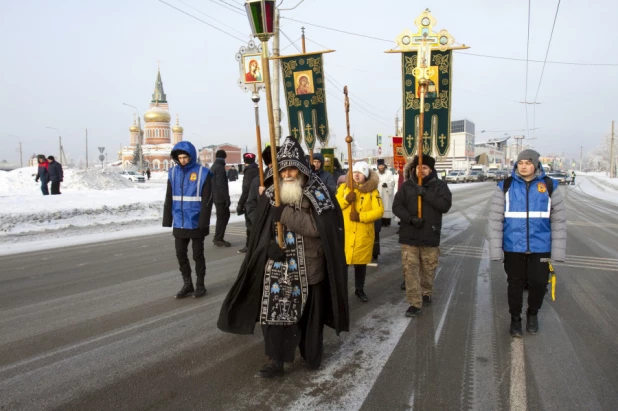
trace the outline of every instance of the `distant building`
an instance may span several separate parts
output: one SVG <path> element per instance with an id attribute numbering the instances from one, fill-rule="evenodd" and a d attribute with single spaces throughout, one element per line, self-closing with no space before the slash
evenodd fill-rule
<path id="1" fill-rule="evenodd" d="M 215 155 L 218 150 L 224 150 L 226 153 L 226 169 L 232 165 L 243 164 L 242 155 L 242 151 L 241 147 L 231 144 L 227 143 L 223 143 L 219 145 L 212 145 L 204 147 L 200 150 L 199 155 L 200 160 L 202 164 L 208 164 L 210 167 L 215 160 Z"/>
<path id="2" fill-rule="evenodd" d="M 510 136 L 490 139 L 486 142 L 480 142 L 475 144 L 474 151 L 475 158 L 482 154 L 486 154 L 489 161 L 489 166 L 496 165 L 500 168 L 509 168 L 510 164 L 508 156 L 508 148 L 507 143 L 510 138 Z"/>
<path id="3" fill-rule="evenodd" d="M 176 125 L 170 128 L 170 116 L 168 103 L 163 88 L 160 71 L 158 70 L 154 91 L 150 104 L 150 108 L 144 115 L 144 124 L 142 152 L 144 170 L 150 168 L 151 171 L 166 171 L 174 165 L 170 155 L 172 149 L 175 144 L 183 140 L 183 129 L 179 124 L 178 115 L 176 119 Z M 130 136 L 130 144 L 122 148 L 119 154 L 124 168 L 136 168 L 133 163 L 137 145 L 140 135 L 140 130 L 135 120 L 129 128 Z"/>
<path id="4" fill-rule="evenodd" d="M 473 164 L 475 155 L 475 124 L 471 121 L 467 119 L 457 120 L 451 122 L 451 141 L 447 155 L 442 157 L 436 155 L 436 170 L 467 170 Z"/>

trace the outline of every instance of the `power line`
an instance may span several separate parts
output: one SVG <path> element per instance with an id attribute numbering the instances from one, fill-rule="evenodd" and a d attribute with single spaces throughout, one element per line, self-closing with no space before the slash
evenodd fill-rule
<path id="1" fill-rule="evenodd" d="M 224 0 L 220 0 L 220 2 L 226 4 L 231 7 L 239 10 L 245 13 L 245 10 L 238 5 L 229 3 Z"/>
<path id="2" fill-rule="evenodd" d="M 531 9 L 531 0 L 528 0 L 528 13 L 527 36 L 526 59 L 526 64 L 525 87 L 525 92 L 524 101 L 527 101 L 528 79 L 529 73 L 529 53 L 530 31 L 530 25 L 531 17 L 530 19 Z M 528 129 L 527 134 L 529 135 L 528 111 L 527 104 L 525 105 L 526 121 L 526 129 Z"/>
<path id="3" fill-rule="evenodd" d="M 560 5 L 561 1 L 562 0 L 558 0 L 557 8 L 555 14 L 551 32 L 546 52 L 545 59 L 542 69 L 541 75 L 540 77 L 538 86 L 534 101 L 536 104 L 537 100 L 540 89 L 547 60 L 551 44 L 556 23 Z M 536 105 L 533 106 L 533 128 L 535 128 L 536 116 Z"/>
<path id="4" fill-rule="evenodd" d="M 196 11 L 224 26 L 230 29 L 243 36 L 247 34 L 248 33 L 244 33 L 237 30 L 233 27 L 228 25 L 217 19 L 209 15 L 198 9 L 187 3 L 182 0 L 178 0 L 179 2 Z"/>
<path id="5" fill-rule="evenodd" d="M 215 29 L 216 30 L 221 32 L 227 35 L 243 42 L 245 42 L 246 41 L 217 27 L 189 13 L 170 4 L 162 0 L 157 0 L 160 2 L 179 11 L 180 12 L 189 16 Z"/>
<path id="6" fill-rule="evenodd" d="M 294 19 L 287 17 L 281 16 L 282 20 L 284 18 L 295 22 L 321 28 L 328 30 L 356 36 L 366 38 L 387 42 L 392 44 L 395 41 L 380 38 L 363 34 L 350 32 L 333 28 L 328 27 L 312 23 L 302 21 Z"/>
<path id="7" fill-rule="evenodd" d="M 234 8 L 225 5 L 220 2 L 213 0 L 207 0 L 215 4 L 228 10 L 244 16 L 247 14 L 245 13 L 240 11 L 234 7 Z"/>

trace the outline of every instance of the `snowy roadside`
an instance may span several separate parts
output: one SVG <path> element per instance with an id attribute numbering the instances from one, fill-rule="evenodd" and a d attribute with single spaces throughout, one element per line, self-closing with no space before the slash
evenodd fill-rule
<path id="1" fill-rule="evenodd" d="M 165 178 L 158 178 L 146 183 L 133 183 L 121 177 L 115 172 L 96 170 L 83 171 L 66 169 L 64 181 L 61 188 L 62 196 L 43 196 L 40 192 L 40 184 L 34 182 L 35 167 L 29 167 L 0 173 L 0 256 L 43 248 L 52 248 L 149 234 L 171 232 L 171 229 L 161 227 L 162 215 L 166 186 Z M 235 210 L 242 186 L 242 178 L 230 184 L 231 210 Z M 244 221 L 244 217 L 233 214 L 229 222 Z M 216 221 L 213 214 L 211 224 Z"/>
<path id="2" fill-rule="evenodd" d="M 584 193 L 602 200 L 618 204 L 618 179 L 611 179 L 603 173 L 582 173 L 576 177 L 576 183 L 575 187 L 579 189 Z"/>

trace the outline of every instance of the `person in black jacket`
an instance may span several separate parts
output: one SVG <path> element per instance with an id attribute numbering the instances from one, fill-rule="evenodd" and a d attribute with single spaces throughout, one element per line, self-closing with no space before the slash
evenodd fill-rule
<path id="1" fill-rule="evenodd" d="M 252 222 L 256 221 L 254 213 L 257 207 L 259 197 L 263 192 L 265 188 L 260 186 L 260 181 L 258 177 L 252 181 L 247 199 L 244 205 L 244 211 L 249 217 Z M 264 170 L 264 175 L 266 175 L 268 171 L 272 166 L 272 161 L 270 145 L 263 150 L 262 155 L 262 161 L 266 166 Z M 277 151 L 279 148 L 277 146 Z"/>
<path id="2" fill-rule="evenodd" d="M 238 180 L 238 171 L 233 164 L 230 169 L 227 172 L 228 181 L 233 182 L 237 180 Z"/>
<path id="3" fill-rule="evenodd" d="M 57 195 L 61 194 L 60 189 L 60 183 L 63 182 L 63 169 L 61 164 L 55 161 L 55 157 L 51 155 L 47 157 L 48 161 L 48 167 L 49 179 L 51 182 L 51 195 Z"/>
<path id="4" fill-rule="evenodd" d="M 402 248 L 402 259 L 405 282 L 406 298 L 409 304 L 406 316 L 413 317 L 420 312 L 423 305 L 428 306 L 431 302 L 434 275 L 438 265 L 439 249 L 443 214 L 449 211 L 452 201 L 452 195 L 445 181 L 438 179 L 435 169 L 435 159 L 427 155 L 423 155 L 422 176 L 422 184 L 418 186 L 418 155 L 404 167 L 404 175 L 406 180 L 396 194 L 393 205 L 393 212 L 401 221 L 399 236 L 399 242 Z M 418 217 L 418 196 L 422 197 L 422 217 Z"/>
<path id="5" fill-rule="evenodd" d="M 216 227 L 213 242 L 216 247 L 230 247 L 232 244 L 224 240 L 225 231 L 230 217 L 230 207 L 231 203 L 230 199 L 228 181 L 225 168 L 225 159 L 227 156 L 225 150 L 218 150 L 216 153 L 216 158 L 210 170 L 213 175 L 213 202 L 215 206 L 216 214 Z"/>
<path id="6" fill-rule="evenodd" d="M 245 153 L 243 156 L 245 167 L 243 175 L 242 190 L 241 196 L 238 202 L 236 211 L 238 215 L 245 215 L 246 231 L 246 243 L 244 247 L 237 252 L 240 253 L 246 253 L 248 242 L 250 236 L 252 223 L 249 214 L 245 212 L 245 204 L 247 200 L 253 179 L 259 176 L 259 168 L 255 161 L 256 159 L 256 155 L 252 153 Z"/>
<path id="7" fill-rule="evenodd" d="M 332 193 L 335 194 L 337 190 L 337 186 L 336 181 L 331 173 L 330 173 L 323 168 L 324 162 L 324 156 L 320 153 L 314 153 L 313 158 L 313 167 L 312 167 L 314 171 Z"/>
<path id="8" fill-rule="evenodd" d="M 41 190 L 43 195 L 49 195 L 49 190 L 48 186 L 49 180 L 49 173 L 48 169 L 49 163 L 47 159 L 41 154 L 37 156 L 37 160 L 38 164 L 37 175 L 35 179 L 35 182 L 41 181 Z"/>

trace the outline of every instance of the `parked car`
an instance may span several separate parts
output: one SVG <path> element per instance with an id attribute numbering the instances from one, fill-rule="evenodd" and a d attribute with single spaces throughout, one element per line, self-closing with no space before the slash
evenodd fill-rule
<path id="1" fill-rule="evenodd" d="M 140 182 L 144 183 L 145 181 L 145 177 L 135 171 L 127 171 L 125 170 L 120 172 L 120 175 L 124 178 L 130 181 L 135 182 Z"/>
<path id="2" fill-rule="evenodd" d="M 507 172 L 502 170 L 498 171 L 496 171 L 493 179 L 495 180 L 493 181 L 501 181 L 506 179 L 507 177 Z"/>
<path id="3" fill-rule="evenodd" d="M 468 174 L 465 180 L 470 182 L 473 181 L 480 182 L 485 181 L 485 175 L 482 171 L 478 170 L 471 170 Z"/>
<path id="4" fill-rule="evenodd" d="M 560 184 L 570 184 L 571 180 L 571 176 L 564 172 L 557 171 L 555 172 L 551 172 L 547 174 L 547 175 L 553 179 L 557 180 Z"/>
<path id="5" fill-rule="evenodd" d="M 452 171 L 444 178 L 447 183 L 451 182 L 458 183 L 462 183 L 466 181 L 465 179 L 466 179 L 465 173 L 458 171 Z"/>
<path id="6" fill-rule="evenodd" d="M 492 180 L 494 180 L 496 176 L 496 173 L 501 170 L 495 168 L 489 168 L 487 172 L 487 179 Z"/>

